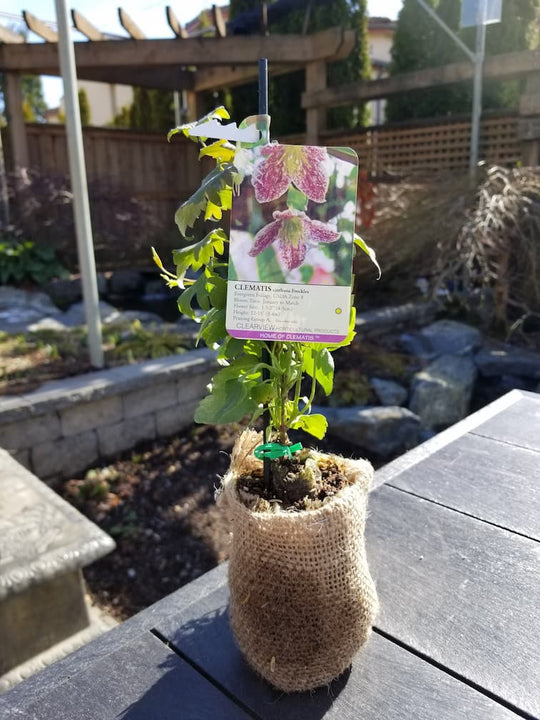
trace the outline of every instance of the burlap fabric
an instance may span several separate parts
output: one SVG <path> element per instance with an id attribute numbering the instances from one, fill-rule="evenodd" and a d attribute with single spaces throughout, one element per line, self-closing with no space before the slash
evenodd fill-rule
<path id="1" fill-rule="evenodd" d="M 230 602 L 230 622 L 237 643 L 251 666 L 275 687 L 286 692 L 308 690 L 327 684 L 346 669 L 361 646 L 367 641 L 378 605 L 375 587 L 367 565 L 364 537 L 367 495 L 374 470 L 367 461 L 336 458 L 340 468 L 355 482 L 317 509 L 302 511 L 253 512 L 239 500 L 236 480 L 251 466 L 259 463 L 249 451 L 258 444 L 256 433 L 246 431 L 236 444 L 218 502 L 226 509 L 233 531 L 229 570 Z"/>

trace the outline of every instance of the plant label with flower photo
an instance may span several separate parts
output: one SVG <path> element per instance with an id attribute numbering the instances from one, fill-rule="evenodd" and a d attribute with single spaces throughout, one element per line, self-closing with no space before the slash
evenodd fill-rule
<path id="1" fill-rule="evenodd" d="M 308 342 L 340 343 L 347 335 L 349 327 L 358 163 L 357 155 L 351 148 L 268 144 L 268 125 L 265 132 L 261 127 L 263 140 L 257 144 L 238 143 L 234 163 L 242 179 L 232 204 L 226 322 L 227 331 L 235 338 Z M 255 116 L 243 122 L 261 125 L 269 122 L 268 116 Z"/>

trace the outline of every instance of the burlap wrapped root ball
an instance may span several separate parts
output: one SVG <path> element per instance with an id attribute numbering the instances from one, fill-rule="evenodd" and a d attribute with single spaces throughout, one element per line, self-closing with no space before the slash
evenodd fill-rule
<path id="1" fill-rule="evenodd" d="M 310 690 L 329 683 L 349 667 L 354 656 L 369 637 L 378 605 L 375 587 L 367 564 L 364 535 L 368 492 L 373 475 L 373 467 L 366 461 L 335 458 L 337 465 L 353 482 L 317 509 L 300 511 L 254 512 L 238 499 L 237 479 L 259 462 L 250 452 L 258 443 L 256 433 L 247 430 L 236 444 L 218 501 L 227 511 L 233 535 L 229 566 L 230 620 L 235 640 L 252 668 L 278 689 L 287 692 Z"/>

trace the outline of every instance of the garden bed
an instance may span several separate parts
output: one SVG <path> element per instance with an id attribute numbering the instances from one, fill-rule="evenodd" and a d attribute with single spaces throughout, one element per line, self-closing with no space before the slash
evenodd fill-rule
<path id="1" fill-rule="evenodd" d="M 217 426 L 194 426 L 166 442 L 145 443 L 126 453 L 110 464 L 90 471 L 83 476 L 65 481 L 59 490 L 62 496 L 113 537 L 117 543 L 117 550 L 86 568 L 85 573 L 88 589 L 94 603 L 121 621 L 148 606 L 227 559 L 229 546 L 229 531 L 222 514 L 214 504 L 214 492 L 229 465 L 229 454 L 240 427 L 236 425 Z M 320 449 L 337 452 L 353 457 L 360 457 L 359 451 L 346 443 L 329 438 L 316 444 Z"/>

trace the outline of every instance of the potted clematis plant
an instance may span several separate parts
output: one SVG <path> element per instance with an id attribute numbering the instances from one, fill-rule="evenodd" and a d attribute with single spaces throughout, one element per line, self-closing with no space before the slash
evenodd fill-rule
<path id="1" fill-rule="evenodd" d="M 196 411 L 195 420 L 202 423 L 248 422 L 233 448 L 230 467 L 219 488 L 218 501 L 231 521 L 232 537 L 229 572 L 231 626 L 237 643 L 251 666 L 274 686 L 286 692 L 312 689 L 330 682 L 348 667 L 357 651 L 367 640 L 377 608 L 377 596 L 366 560 L 364 537 L 367 497 L 373 471 L 369 462 L 320 453 L 291 440 L 291 431 L 303 431 L 320 440 L 328 429 L 325 416 L 310 412 L 317 388 L 330 395 L 333 383 L 333 351 L 353 341 L 356 314 L 351 298 L 353 242 L 376 263 L 374 252 L 354 233 L 357 164 L 349 150 L 267 143 L 268 116 L 247 119 L 240 127 L 254 125 L 262 130 L 261 143 L 210 141 L 200 135 L 208 123 L 229 118 L 225 108 L 218 108 L 201 120 L 171 130 L 201 143 L 200 157 L 214 157 L 217 166 L 176 212 L 176 223 L 187 244 L 172 253 L 177 272 L 167 271 L 154 249 L 154 259 L 168 285 L 182 289 L 178 304 L 180 311 L 200 323 L 199 338 L 216 351 L 219 368 Z M 216 226 L 232 207 L 231 231 Z M 263 414 L 267 415 L 265 434 L 252 428 Z M 306 332 L 302 323 L 312 323 Z"/>

